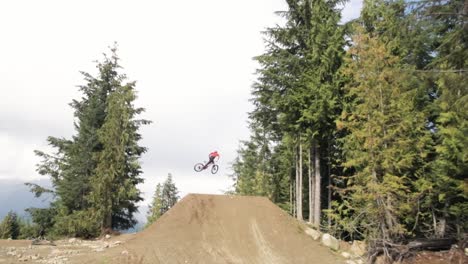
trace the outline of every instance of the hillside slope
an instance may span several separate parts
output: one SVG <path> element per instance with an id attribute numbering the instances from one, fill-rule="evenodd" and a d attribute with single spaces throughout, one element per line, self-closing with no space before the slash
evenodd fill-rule
<path id="1" fill-rule="evenodd" d="M 303 225 L 291 217 L 267 199 L 259 197 L 189 194 L 180 201 L 170 210 L 151 226 L 135 236 L 120 247 L 111 249 L 99 255 L 93 255 L 89 262 L 101 263 L 106 262 L 117 263 L 272 263 L 345 263 L 342 259 L 303 233 Z M 79 259 L 84 262 L 84 257 Z"/>

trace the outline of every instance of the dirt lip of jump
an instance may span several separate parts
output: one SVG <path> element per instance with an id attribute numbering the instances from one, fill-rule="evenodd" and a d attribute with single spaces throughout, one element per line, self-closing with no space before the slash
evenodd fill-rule
<path id="1" fill-rule="evenodd" d="M 295 220 L 266 198 L 260 197 L 217 195 L 189 194 L 180 201 L 152 225 L 129 240 L 121 246 L 93 256 L 87 263 L 267 263 L 271 264 L 282 263 L 344 263 L 343 259 L 305 234 L 303 224 Z"/>

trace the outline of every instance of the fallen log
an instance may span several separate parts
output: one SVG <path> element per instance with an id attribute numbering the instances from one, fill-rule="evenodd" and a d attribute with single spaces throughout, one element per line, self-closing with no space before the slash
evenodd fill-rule
<path id="1" fill-rule="evenodd" d="M 406 245 L 409 249 L 410 250 L 446 250 L 450 249 L 453 245 L 457 243 L 457 240 L 454 238 L 443 238 L 439 239 L 420 239 L 411 241 Z"/>
<path id="2" fill-rule="evenodd" d="M 35 239 L 31 241 L 31 245 L 43 245 L 56 246 L 56 244 L 52 241 L 47 240 L 43 239 Z"/>
<path id="3" fill-rule="evenodd" d="M 416 252 L 425 250 L 430 251 L 434 251 L 451 250 L 453 245 L 457 244 L 458 240 L 454 238 L 443 238 L 439 239 L 417 239 L 409 241 L 405 244 L 397 244 L 384 241 L 380 241 L 374 244 L 373 249 L 368 252 L 370 263 L 374 263 L 378 256 L 382 256 L 383 255 L 393 261 L 400 261 L 404 259 L 415 255 Z"/>

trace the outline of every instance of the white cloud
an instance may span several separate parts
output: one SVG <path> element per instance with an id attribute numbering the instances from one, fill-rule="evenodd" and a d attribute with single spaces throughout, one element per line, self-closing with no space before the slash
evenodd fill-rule
<path id="1" fill-rule="evenodd" d="M 0 145 L 2 148 L 2 154 L 0 157 L 0 180 L 36 180 L 40 178 L 35 171 L 35 164 L 39 161 L 38 157 L 34 155 L 33 150 L 38 148 L 47 149 L 47 146 L 30 142 L 21 138 L 16 138 L 9 135 L 5 134 L 0 131 Z"/>
<path id="2" fill-rule="evenodd" d="M 342 11 L 342 21 L 345 22 L 346 22 L 359 17 L 361 9 L 362 9 L 363 0 L 350 0 L 345 3 L 343 8 Z"/>

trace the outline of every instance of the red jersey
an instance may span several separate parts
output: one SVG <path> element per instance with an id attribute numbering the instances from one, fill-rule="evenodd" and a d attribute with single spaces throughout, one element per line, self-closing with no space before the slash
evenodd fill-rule
<path id="1" fill-rule="evenodd" d="M 220 155 L 219 155 L 217 151 L 215 151 L 211 153 L 210 152 L 209 157 L 218 157 L 218 159 Z"/>

